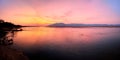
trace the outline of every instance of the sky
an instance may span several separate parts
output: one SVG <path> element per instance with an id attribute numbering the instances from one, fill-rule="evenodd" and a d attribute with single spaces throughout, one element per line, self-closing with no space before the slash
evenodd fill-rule
<path id="1" fill-rule="evenodd" d="M 0 19 L 3 19 L 7 21 L 12 22 L 16 24 L 27 25 L 36 25 L 34 26 L 43 25 L 47 25 L 55 23 L 74 23 L 91 24 L 120 24 L 120 0 L 0 0 Z"/>

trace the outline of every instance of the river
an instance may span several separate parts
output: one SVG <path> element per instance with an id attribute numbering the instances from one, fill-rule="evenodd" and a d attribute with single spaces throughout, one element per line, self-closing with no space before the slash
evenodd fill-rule
<path id="1" fill-rule="evenodd" d="M 120 28 L 114 28 L 116 27 L 111 28 L 107 27 L 92 27 L 74 28 L 61 28 L 43 27 L 27 27 L 23 28 L 24 31 L 17 32 L 16 34 L 15 34 L 13 47 L 15 47 L 22 50 L 30 59 L 31 60 L 65 60 L 99 60 L 97 59 L 105 60 L 103 59 L 108 60 L 115 59 L 119 56 L 120 52 L 119 53 L 120 47 Z"/>

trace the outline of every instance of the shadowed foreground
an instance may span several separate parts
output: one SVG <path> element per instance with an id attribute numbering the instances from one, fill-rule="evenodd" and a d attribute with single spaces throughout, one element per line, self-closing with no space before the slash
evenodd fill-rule
<path id="1" fill-rule="evenodd" d="M 21 52 L 23 51 L 19 51 L 15 49 L 7 47 L 8 46 L 0 46 L 0 60 L 28 60 L 28 58 Z"/>
<path id="2" fill-rule="evenodd" d="M 0 20 L 0 60 L 28 60 L 28 59 L 23 53 L 23 52 L 16 49 L 10 47 L 11 44 L 12 46 L 14 42 L 13 41 L 14 35 L 18 30 L 20 27 L 21 26 L 15 25 L 9 22 L 8 24 L 8 22 L 4 22 L 4 20 Z"/>
<path id="3" fill-rule="evenodd" d="M 9 31 L 0 31 L 0 60 L 28 60 L 28 58 L 24 55 L 22 51 L 18 51 L 18 50 L 10 47 L 10 45 L 13 45 L 14 41 L 13 43 L 14 32 L 12 31 L 13 32 Z"/>

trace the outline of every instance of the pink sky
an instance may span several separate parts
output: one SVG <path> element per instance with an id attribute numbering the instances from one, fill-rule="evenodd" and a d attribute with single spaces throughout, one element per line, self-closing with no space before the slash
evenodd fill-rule
<path id="1" fill-rule="evenodd" d="M 119 22 L 119 16 L 116 14 L 114 12 L 111 7 L 112 6 L 110 6 L 106 4 L 105 4 L 103 0 L 1 0 L 3 4 L 2 3 L 0 7 L 2 10 L 0 13 L 1 18 L 6 20 L 9 21 L 13 22 L 17 24 L 28 25 L 44 25 L 49 24 L 62 22 L 65 23 L 77 23 L 94 24 L 118 24 Z"/>

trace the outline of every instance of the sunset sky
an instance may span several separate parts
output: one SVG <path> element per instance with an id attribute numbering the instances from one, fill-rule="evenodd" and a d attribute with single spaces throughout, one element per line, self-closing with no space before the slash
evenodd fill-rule
<path id="1" fill-rule="evenodd" d="M 93 24 L 120 24 L 120 0 L 0 0 L 0 18 L 5 20 L 8 21 L 12 22 L 16 24 L 27 25 L 47 25 L 49 24 L 62 22 L 65 23 L 76 23 Z"/>

